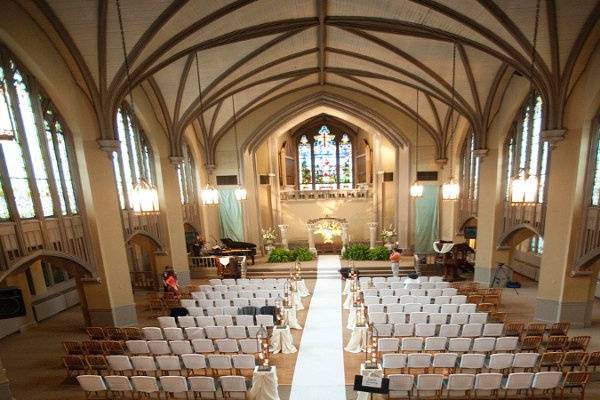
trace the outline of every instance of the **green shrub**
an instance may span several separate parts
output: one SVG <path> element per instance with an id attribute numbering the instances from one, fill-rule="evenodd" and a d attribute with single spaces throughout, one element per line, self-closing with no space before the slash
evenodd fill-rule
<path id="1" fill-rule="evenodd" d="M 369 259 L 375 261 L 387 261 L 389 258 L 390 251 L 385 247 L 384 246 L 380 246 L 372 249 L 369 249 Z"/>
<path id="2" fill-rule="evenodd" d="M 291 251 L 291 260 L 289 261 L 295 261 L 297 260 L 302 262 L 303 261 L 312 261 L 313 259 L 313 254 L 306 248 L 297 248 Z"/>
<path id="3" fill-rule="evenodd" d="M 276 248 L 271 251 L 268 260 L 269 263 L 278 263 L 293 262 L 297 260 L 302 261 L 313 261 L 313 255 L 308 249 L 304 248 L 297 248 L 293 250 L 288 250 L 284 248 Z"/>
<path id="4" fill-rule="evenodd" d="M 271 252 L 269 256 L 268 261 L 270 263 L 280 263 L 289 262 L 291 253 L 290 251 L 284 248 L 274 248 Z"/>
<path id="5" fill-rule="evenodd" d="M 358 244 L 353 244 L 348 247 L 344 252 L 342 257 L 343 259 L 361 261 L 370 260 L 370 254 L 368 245 Z"/>

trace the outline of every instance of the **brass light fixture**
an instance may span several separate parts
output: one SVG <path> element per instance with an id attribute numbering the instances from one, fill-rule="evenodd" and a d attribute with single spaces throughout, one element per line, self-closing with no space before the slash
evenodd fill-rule
<path id="1" fill-rule="evenodd" d="M 453 176 L 453 171 L 452 161 L 448 160 L 450 167 L 450 177 L 442 186 L 442 199 L 446 201 L 453 201 L 458 200 L 460 193 L 460 186 Z M 452 130 L 451 138 L 454 139 L 455 134 L 456 124 L 453 120 L 455 111 L 455 84 L 456 62 L 456 41 L 453 44 L 452 69 L 452 97 L 449 122 Z"/>
<path id="2" fill-rule="evenodd" d="M 417 89 L 416 96 L 416 140 L 415 163 L 415 168 L 417 176 L 414 183 L 410 186 L 410 196 L 414 198 L 418 198 L 423 196 L 424 186 L 418 181 L 418 163 L 419 141 L 419 89 Z"/>

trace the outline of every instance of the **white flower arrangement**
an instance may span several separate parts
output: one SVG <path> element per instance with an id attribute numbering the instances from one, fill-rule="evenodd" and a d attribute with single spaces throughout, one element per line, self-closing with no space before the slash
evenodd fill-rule
<path id="1" fill-rule="evenodd" d="M 387 229 L 383 228 L 381 232 L 381 236 L 382 240 L 386 243 L 392 242 L 393 239 L 396 235 L 396 231 L 393 225 L 390 225 Z"/>
<path id="2" fill-rule="evenodd" d="M 272 228 L 265 229 L 261 229 L 261 234 L 263 241 L 268 242 L 266 243 L 271 243 L 276 240 L 278 236 L 277 231 L 275 228 L 271 227 Z"/>

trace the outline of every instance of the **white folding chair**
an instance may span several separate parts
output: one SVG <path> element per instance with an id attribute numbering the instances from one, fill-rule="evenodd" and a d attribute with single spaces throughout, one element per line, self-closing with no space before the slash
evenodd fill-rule
<path id="1" fill-rule="evenodd" d="M 469 315 L 470 314 L 462 313 L 452 313 L 450 316 L 450 323 L 452 324 L 456 324 L 463 325 L 468 323 Z"/>
<path id="2" fill-rule="evenodd" d="M 223 393 L 226 398 L 236 397 L 240 397 L 245 398 L 245 394 L 247 390 L 245 378 L 240 376 L 223 376 L 219 378 L 221 386 Z"/>
<path id="3" fill-rule="evenodd" d="M 129 340 L 125 342 L 129 353 L 133 355 L 138 355 L 149 354 L 150 352 L 146 340 Z"/>
<path id="4" fill-rule="evenodd" d="M 204 328 L 206 336 L 209 339 L 223 339 L 227 337 L 225 327 L 223 326 L 208 326 Z"/>
<path id="5" fill-rule="evenodd" d="M 199 316 L 197 317 L 196 318 L 196 322 L 198 327 L 202 327 L 215 326 L 214 316 Z"/>
<path id="6" fill-rule="evenodd" d="M 181 359 L 184 367 L 188 372 L 188 376 L 195 371 L 202 370 L 206 371 L 207 367 L 206 361 L 206 357 L 202 354 L 182 354 Z"/>
<path id="7" fill-rule="evenodd" d="M 230 315 L 218 315 L 214 316 L 215 321 L 215 325 L 220 326 L 229 326 L 234 324 L 233 321 L 233 317 Z"/>
<path id="8" fill-rule="evenodd" d="M 437 352 L 441 351 L 445 351 L 447 343 L 447 338 L 445 337 L 426 337 L 425 340 L 424 351 Z"/>
<path id="9" fill-rule="evenodd" d="M 436 282 L 435 285 L 436 288 L 444 290 L 443 289 L 449 288 L 450 284 L 450 282 Z"/>
<path id="10" fill-rule="evenodd" d="M 463 325 L 461 333 L 461 337 L 472 337 L 470 338 L 482 336 L 481 335 L 482 331 L 482 324 L 476 323 L 471 323 Z"/>
<path id="11" fill-rule="evenodd" d="M 164 337 L 161 328 L 155 327 L 142 327 L 142 332 L 146 340 L 160 340 L 164 339 Z"/>
<path id="12" fill-rule="evenodd" d="M 162 316 L 157 318 L 158 321 L 161 328 L 176 327 L 178 326 L 174 317 L 166 316 Z"/>
<path id="13" fill-rule="evenodd" d="M 443 313 L 433 313 L 429 314 L 429 323 L 440 325 L 446 324 L 448 319 L 447 314 Z"/>
<path id="14" fill-rule="evenodd" d="M 388 314 L 388 319 L 389 323 L 394 324 L 402 324 L 406 322 L 406 313 L 402 312 L 392 312 Z"/>
<path id="15" fill-rule="evenodd" d="M 227 337 L 233 339 L 243 339 L 247 337 L 246 328 L 245 326 L 227 326 L 226 329 Z"/>
<path id="16" fill-rule="evenodd" d="M 388 374 L 389 384 L 389 398 L 409 398 L 410 394 L 412 391 L 414 383 L 414 376 L 411 374 Z"/>
<path id="17" fill-rule="evenodd" d="M 439 369 L 443 369 L 454 370 L 458 357 L 458 353 L 437 353 L 433 355 L 432 367 L 434 371 L 439 368 Z"/>
<path id="18" fill-rule="evenodd" d="M 162 355 L 156 357 L 156 361 L 158 365 L 159 370 L 161 371 L 161 375 L 169 374 L 173 372 L 180 374 L 181 372 L 181 366 L 180 361 L 178 356 L 172 355 Z"/>
<path id="19" fill-rule="evenodd" d="M 528 353 L 515 353 L 514 355 L 513 362 L 511 366 L 511 370 L 520 369 L 524 371 L 524 372 L 533 370 L 536 366 L 539 358 L 539 353 L 533 353 L 526 352 Z"/>
<path id="20" fill-rule="evenodd" d="M 410 294 L 413 296 L 425 296 L 426 294 L 426 290 L 424 289 L 418 288 L 420 289 L 412 289 L 410 290 Z"/>
<path id="21" fill-rule="evenodd" d="M 238 307 L 242 307 L 249 306 L 249 299 L 247 298 L 235 298 L 237 299 L 233 299 L 232 302 L 233 306 Z"/>
<path id="22" fill-rule="evenodd" d="M 495 350 L 497 352 L 513 352 L 517 350 L 518 346 L 519 338 L 515 336 L 508 336 L 504 337 L 499 337 L 496 339 Z"/>
<path id="23" fill-rule="evenodd" d="M 223 283 L 221 279 L 215 278 L 213 279 L 209 279 L 209 285 L 213 286 L 222 285 Z"/>
<path id="24" fill-rule="evenodd" d="M 440 327 L 439 332 L 439 336 L 444 336 L 450 338 L 455 338 L 459 336 L 460 326 L 461 325 L 455 324 L 441 324 Z"/>
<path id="25" fill-rule="evenodd" d="M 401 344 L 400 351 L 405 352 L 419 352 L 422 350 L 424 339 L 421 337 L 405 337 L 401 339 Z"/>
<path id="26" fill-rule="evenodd" d="M 130 359 L 135 370 L 136 374 L 155 375 L 157 371 L 156 363 L 154 357 L 150 356 L 132 356 Z"/>
<path id="27" fill-rule="evenodd" d="M 226 316 L 236 316 L 238 313 L 238 307 L 236 306 L 227 306 L 223 307 L 223 314 Z"/>
<path id="28" fill-rule="evenodd" d="M 486 323 L 484 326 L 482 336 L 496 337 L 500 337 L 503 333 L 504 325 L 503 323 Z"/>
<path id="29" fill-rule="evenodd" d="M 365 296 L 364 299 L 364 304 L 367 306 L 374 304 L 380 304 L 380 297 L 376 296 Z"/>
<path id="30" fill-rule="evenodd" d="M 427 290 L 427 295 L 434 299 L 440 296 L 442 296 L 442 289 L 441 289 L 432 288 Z"/>
<path id="31" fill-rule="evenodd" d="M 394 324 L 394 328 L 393 335 L 397 337 L 408 337 L 413 336 L 415 327 L 415 324 L 411 323 L 396 323 L 398 324 Z"/>
<path id="32" fill-rule="evenodd" d="M 223 315 L 223 307 L 207 307 L 206 310 L 207 315 L 210 316 Z"/>
<path id="33" fill-rule="evenodd" d="M 392 336 L 393 329 L 393 325 L 391 324 L 379 324 L 375 323 L 374 326 L 376 330 L 376 333 L 378 337 L 387 337 Z"/>
<path id="34" fill-rule="evenodd" d="M 208 355 L 207 358 L 209 367 L 213 370 L 213 375 L 218 375 L 218 371 L 223 370 L 227 370 L 231 371 L 233 367 L 231 360 L 231 355 L 223 355 L 219 354 L 217 355 Z"/>
<path id="35" fill-rule="evenodd" d="M 203 316 L 204 314 L 204 309 L 201 307 L 189 307 L 188 309 L 189 317 L 193 318 L 199 316 Z M 194 323 L 194 325 L 195 327 L 196 323 Z"/>
<path id="36" fill-rule="evenodd" d="M 404 369 L 406 366 L 407 355 L 399 353 L 386 353 L 388 354 L 383 354 L 382 359 L 382 366 L 384 371 L 390 369 Z"/>
<path id="37" fill-rule="evenodd" d="M 369 312 L 368 314 L 369 322 L 372 323 L 383 324 L 387 323 L 387 314 L 384 312 Z"/>
<path id="38" fill-rule="evenodd" d="M 474 338 L 472 346 L 472 352 L 477 353 L 490 353 L 494 351 L 495 347 L 495 338 L 491 337 L 482 337 L 484 338 L 478 337 L 480 338 Z"/>
<path id="39" fill-rule="evenodd" d="M 261 326 L 257 325 L 250 325 L 252 326 L 247 326 L 248 333 L 248 337 L 251 338 L 256 338 L 257 336 L 258 331 L 261 329 Z"/>
<path id="40" fill-rule="evenodd" d="M 458 312 L 458 305 L 454 304 L 441 303 L 440 312 L 443 313 L 449 314 L 453 314 Z"/>
<path id="41" fill-rule="evenodd" d="M 205 338 L 206 336 L 204 330 L 204 328 L 198 327 L 188 327 L 190 328 L 185 328 L 185 335 L 188 340 L 198 339 L 201 338 Z"/>
<path id="42" fill-rule="evenodd" d="M 257 325 L 263 326 L 266 327 L 270 327 L 274 326 L 274 320 L 272 315 L 265 315 L 259 314 L 261 315 L 256 315 L 256 321 Z"/>
<path id="43" fill-rule="evenodd" d="M 386 305 L 382 304 L 372 304 L 367 307 L 369 313 L 370 312 L 385 312 Z"/>
<path id="44" fill-rule="evenodd" d="M 441 396 L 442 389 L 442 385 L 444 376 L 440 374 L 420 374 L 417 378 L 416 388 L 417 394 L 417 398 L 421 398 L 421 392 L 429 393 L 433 392 L 435 397 L 438 398 Z"/>
<path id="45" fill-rule="evenodd" d="M 511 353 L 494 353 L 496 354 L 491 354 L 486 366 L 487 369 L 492 370 L 498 370 L 502 372 L 512 367 L 514 355 Z"/>
<path id="46" fill-rule="evenodd" d="M 254 325 L 254 316 L 252 315 L 237 315 L 235 318 L 236 325 L 241 326 L 249 326 Z"/>
<path id="47" fill-rule="evenodd" d="M 428 296 L 422 295 L 424 296 L 415 296 L 415 303 L 418 303 L 422 305 L 426 305 L 431 303 L 431 298 Z"/>
<path id="48" fill-rule="evenodd" d="M 193 299 L 197 300 L 206 299 L 206 292 L 196 291 L 191 293 Z"/>
<path id="49" fill-rule="evenodd" d="M 253 298 L 255 299 L 250 299 L 250 305 L 258 308 L 262 307 L 266 305 L 266 299 L 264 298 Z"/>
<path id="50" fill-rule="evenodd" d="M 395 283 L 391 285 L 394 290 L 394 294 L 399 297 L 400 300 L 402 296 L 406 296 L 410 295 L 410 290 L 404 288 L 404 284 L 402 283 Z"/>
<path id="51" fill-rule="evenodd" d="M 400 341 L 398 338 L 379 338 L 378 341 L 378 350 L 380 353 L 393 352 L 397 352 L 399 347 Z"/>
<path id="52" fill-rule="evenodd" d="M 442 276 L 432 276 L 430 277 L 429 278 L 429 282 L 433 282 L 436 283 L 444 281 Z"/>
<path id="53" fill-rule="evenodd" d="M 457 295 L 458 291 L 456 288 L 446 288 L 442 290 L 442 295 L 445 296 L 452 296 Z"/>
<path id="54" fill-rule="evenodd" d="M 99 375 L 78 375 L 77 379 L 81 387 L 86 394 L 86 398 L 92 398 L 91 395 L 98 396 L 101 394 L 105 396 L 107 395 L 107 388 L 102 377 Z M 100 397 L 93 397 L 98 398 Z"/>
<path id="55" fill-rule="evenodd" d="M 407 355 L 407 372 L 410 373 L 411 369 L 428 369 L 431 365 L 431 355 L 426 353 L 413 353 Z"/>
<path id="56" fill-rule="evenodd" d="M 478 372 L 484 367 L 485 356 L 484 354 L 466 353 L 461 356 L 459 367 L 461 371 L 465 369 L 474 370 Z"/>
<path id="57" fill-rule="evenodd" d="M 460 304 L 459 307 L 458 312 L 462 313 L 466 313 L 470 314 L 472 313 L 476 313 L 476 309 L 477 305 L 472 303 L 463 303 L 465 304 Z"/>
<path id="58" fill-rule="evenodd" d="M 544 371 L 542 372 L 537 372 L 534 377 L 531 387 L 535 396 L 532 397 L 536 398 L 535 393 L 540 391 L 544 394 L 550 394 L 552 397 L 561 380 L 562 376 L 562 371 Z"/>
<path id="59" fill-rule="evenodd" d="M 259 344 L 257 340 L 258 339 L 241 339 L 240 341 L 239 339 L 240 352 L 246 354 L 255 354 L 259 352 Z"/>
<path id="60" fill-rule="evenodd" d="M 190 389 L 194 394 L 199 396 L 199 398 L 206 398 L 203 396 L 211 396 L 207 398 L 216 398 L 216 394 L 217 390 L 214 378 L 205 376 L 193 376 L 187 378 L 190 385 Z"/>
<path id="61" fill-rule="evenodd" d="M 240 375 L 243 371 L 252 372 L 256 365 L 256 360 L 254 356 L 249 354 L 239 354 L 237 355 L 232 355 L 232 363 L 234 370 L 235 368 Z"/>
<path id="62" fill-rule="evenodd" d="M 450 338 L 448 344 L 448 351 L 450 352 L 461 353 L 465 353 L 469 352 L 471 347 L 472 341 L 472 339 L 468 338 Z"/>
<path id="63" fill-rule="evenodd" d="M 131 376 L 131 382 L 136 392 L 145 394 L 149 396 L 155 394 L 160 395 L 160 387 L 158 386 L 158 382 L 155 377 L 145 376 Z"/>
<path id="64" fill-rule="evenodd" d="M 457 305 L 465 304 L 466 302 L 466 296 L 464 295 L 454 295 L 452 296 L 451 297 L 451 304 L 459 304 Z"/>
<path id="65" fill-rule="evenodd" d="M 210 299 L 200 299 L 196 301 L 200 307 L 205 309 L 207 308 L 214 307 L 214 300 Z"/>
<path id="66" fill-rule="evenodd" d="M 471 312 L 473 313 L 469 313 L 469 323 L 475 323 L 486 324 L 487 320 L 487 313 L 483 312 Z M 459 313 L 463 312 L 461 311 L 460 310 L 460 306 L 459 308 Z"/>
<path id="67" fill-rule="evenodd" d="M 116 395 L 120 396 L 123 398 L 132 397 L 133 392 L 133 388 L 130 382 L 129 377 L 121 375 L 109 375 L 104 377 L 106 385 L 110 391 L 113 395 L 113 398 L 117 398 Z"/>
<path id="68" fill-rule="evenodd" d="M 165 340 L 151 340 L 147 342 L 147 343 L 151 353 L 154 355 L 164 355 L 171 354 L 171 350 L 167 341 Z"/>
<path id="69" fill-rule="evenodd" d="M 519 391 L 523 391 L 527 392 L 531 388 L 535 374 L 530 372 L 517 372 L 515 373 L 510 373 L 507 378 L 502 387 L 505 393 L 505 398 L 508 398 L 510 393 L 511 396 Z"/>
<path id="70" fill-rule="evenodd" d="M 475 375 L 473 374 L 450 374 L 447 381 L 446 385 L 446 389 L 448 393 L 448 399 L 452 395 L 457 393 L 461 396 L 468 396 L 474 387 Z"/>
<path id="71" fill-rule="evenodd" d="M 192 347 L 190 341 L 188 340 L 175 340 L 169 342 L 171 349 L 173 354 L 179 355 L 184 354 L 188 354 L 193 353 Z"/>
<path id="72" fill-rule="evenodd" d="M 180 303 L 182 307 L 186 308 L 195 307 L 197 306 L 196 300 L 194 299 L 180 299 Z"/>
<path id="73" fill-rule="evenodd" d="M 387 305 L 397 304 L 399 300 L 399 299 L 397 296 L 390 295 L 382 297 L 382 304 Z"/>
<path id="74" fill-rule="evenodd" d="M 160 380 L 162 391 L 166 392 L 169 395 L 174 396 L 178 394 L 185 394 L 187 398 L 188 384 L 186 378 L 182 376 L 161 376 Z"/>
<path id="75" fill-rule="evenodd" d="M 238 341 L 235 339 L 216 339 L 215 343 L 219 352 L 222 353 L 235 353 L 239 352 Z"/>
<path id="76" fill-rule="evenodd" d="M 421 304 L 415 303 L 408 303 L 404 305 L 404 312 L 408 313 L 421 312 L 422 306 Z"/>
<path id="77" fill-rule="evenodd" d="M 480 373 L 476 375 L 474 389 L 476 398 L 480 398 L 482 393 L 488 393 L 490 397 L 496 396 L 500 388 L 503 375 L 499 373 Z"/>
<path id="78" fill-rule="evenodd" d="M 386 305 L 386 308 L 388 313 L 397 312 L 404 312 L 404 305 L 402 304 L 388 304 L 390 305 Z"/>
<path id="79" fill-rule="evenodd" d="M 415 336 L 424 337 L 428 337 L 435 336 L 436 326 L 435 324 L 421 323 L 416 323 L 415 326 Z"/>
<path id="80" fill-rule="evenodd" d="M 215 350 L 213 342 L 211 339 L 196 339 L 192 340 L 192 345 L 195 353 L 213 353 Z"/>
<path id="81" fill-rule="evenodd" d="M 435 283 L 429 282 L 423 282 L 421 285 L 421 289 L 427 290 L 436 288 L 435 287 Z"/>
<path id="82" fill-rule="evenodd" d="M 124 355 L 107 355 L 106 358 L 110 368 L 114 373 L 119 373 L 124 374 L 128 372 L 133 372 L 133 366 L 128 356 Z"/>
<path id="83" fill-rule="evenodd" d="M 414 296 L 408 295 L 399 295 L 397 290 L 396 289 L 395 293 L 400 296 L 400 304 L 410 304 L 414 303 Z"/>
<path id="84" fill-rule="evenodd" d="M 430 314 L 435 313 L 439 313 L 440 307 L 440 305 L 434 304 L 423 304 L 422 307 L 422 312 L 428 313 Z"/>
<path id="85" fill-rule="evenodd" d="M 166 340 L 183 340 L 184 338 L 183 330 L 181 328 L 175 327 L 170 327 L 168 328 L 164 328 L 163 331 Z"/>
<path id="86" fill-rule="evenodd" d="M 445 304 L 450 304 L 450 296 L 439 295 L 434 298 L 434 304 L 444 305 Z"/>

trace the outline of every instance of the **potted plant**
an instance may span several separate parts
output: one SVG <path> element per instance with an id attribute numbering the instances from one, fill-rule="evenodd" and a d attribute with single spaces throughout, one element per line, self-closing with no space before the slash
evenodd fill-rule
<path id="1" fill-rule="evenodd" d="M 277 230 L 273 227 L 266 229 L 261 229 L 261 235 L 263 242 L 265 246 L 265 250 L 267 253 L 267 255 L 269 255 L 273 248 L 273 244 L 274 242 L 277 238 Z"/>
<path id="2" fill-rule="evenodd" d="M 384 243 L 384 246 L 389 250 L 391 250 L 393 246 L 393 239 L 394 239 L 396 235 L 396 231 L 393 225 L 391 225 L 386 229 L 386 228 L 382 229 L 381 234 L 382 239 Z"/>

